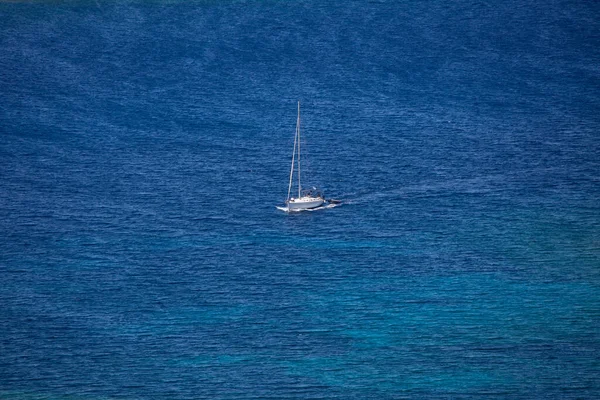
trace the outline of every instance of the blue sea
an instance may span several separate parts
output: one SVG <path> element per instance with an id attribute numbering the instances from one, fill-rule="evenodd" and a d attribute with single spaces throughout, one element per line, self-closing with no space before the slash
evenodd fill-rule
<path id="1" fill-rule="evenodd" d="M 33 1 L 0 2 L 0 400 L 262 399 L 598 399 L 600 395 L 600 2 L 563 0 L 436 1 L 355 0 Z M 275 208 L 286 200 L 298 101 L 302 108 L 302 179 L 305 187 L 316 186 L 343 204 L 331 209 L 287 214 Z"/>

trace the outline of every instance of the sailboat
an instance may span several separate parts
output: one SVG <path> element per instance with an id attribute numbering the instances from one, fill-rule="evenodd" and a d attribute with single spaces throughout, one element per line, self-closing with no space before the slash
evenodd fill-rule
<path id="1" fill-rule="evenodd" d="M 322 194 L 314 188 L 303 191 L 301 185 L 301 152 L 300 129 L 300 103 L 298 100 L 298 112 L 292 159 L 289 182 L 287 199 L 285 203 L 286 207 L 280 209 L 287 211 L 298 211 L 312 209 L 319 207 L 325 202 L 325 200 Z M 298 196 L 296 197 L 291 197 L 294 171 L 295 166 L 297 166 Z"/>

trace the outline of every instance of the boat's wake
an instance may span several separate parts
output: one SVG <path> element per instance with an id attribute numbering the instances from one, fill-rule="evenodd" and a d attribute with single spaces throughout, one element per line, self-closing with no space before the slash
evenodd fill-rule
<path id="1" fill-rule="evenodd" d="M 290 213 L 295 213 L 300 212 L 311 211 L 309 212 L 333 208 L 336 207 L 343 205 L 340 201 L 336 200 L 333 202 L 328 202 L 318 207 L 313 208 L 309 209 L 291 209 L 291 211 L 288 207 L 276 206 L 276 208 L 282 211 Z"/>

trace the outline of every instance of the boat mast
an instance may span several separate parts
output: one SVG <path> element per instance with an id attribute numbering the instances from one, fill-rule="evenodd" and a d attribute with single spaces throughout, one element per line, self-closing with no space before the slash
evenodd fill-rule
<path id="1" fill-rule="evenodd" d="M 287 199 L 286 203 L 288 203 L 290 199 L 291 190 L 293 177 L 294 166 L 296 150 L 296 145 L 298 138 L 298 127 L 296 127 L 296 131 L 294 139 L 293 155 L 292 158 L 290 174 L 289 182 Z"/>
<path id="2" fill-rule="evenodd" d="M 300 176 L 301 178 L 300 169 L 300 101 L 298 101 L 298 108 L 297 125 L 296 132 L 297 130 L 297 134 L 298 156 L 297 161 L 298 167 L 298 198 L 301 198 L 301 183 Z"/>

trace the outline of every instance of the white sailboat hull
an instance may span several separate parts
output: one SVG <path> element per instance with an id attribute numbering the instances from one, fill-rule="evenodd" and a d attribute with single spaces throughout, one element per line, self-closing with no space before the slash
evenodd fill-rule
<path id="1" fill-rule="evenodd" d="M 324 203 L 324 199 L 320 197 L 315 197 L 306 196 L 299 198 L 294 198 L 290 199 L 287 203 L 288 209 L 297 211 L 298 210 L 310 209 L 315 208 L 320 206 Z"/>

